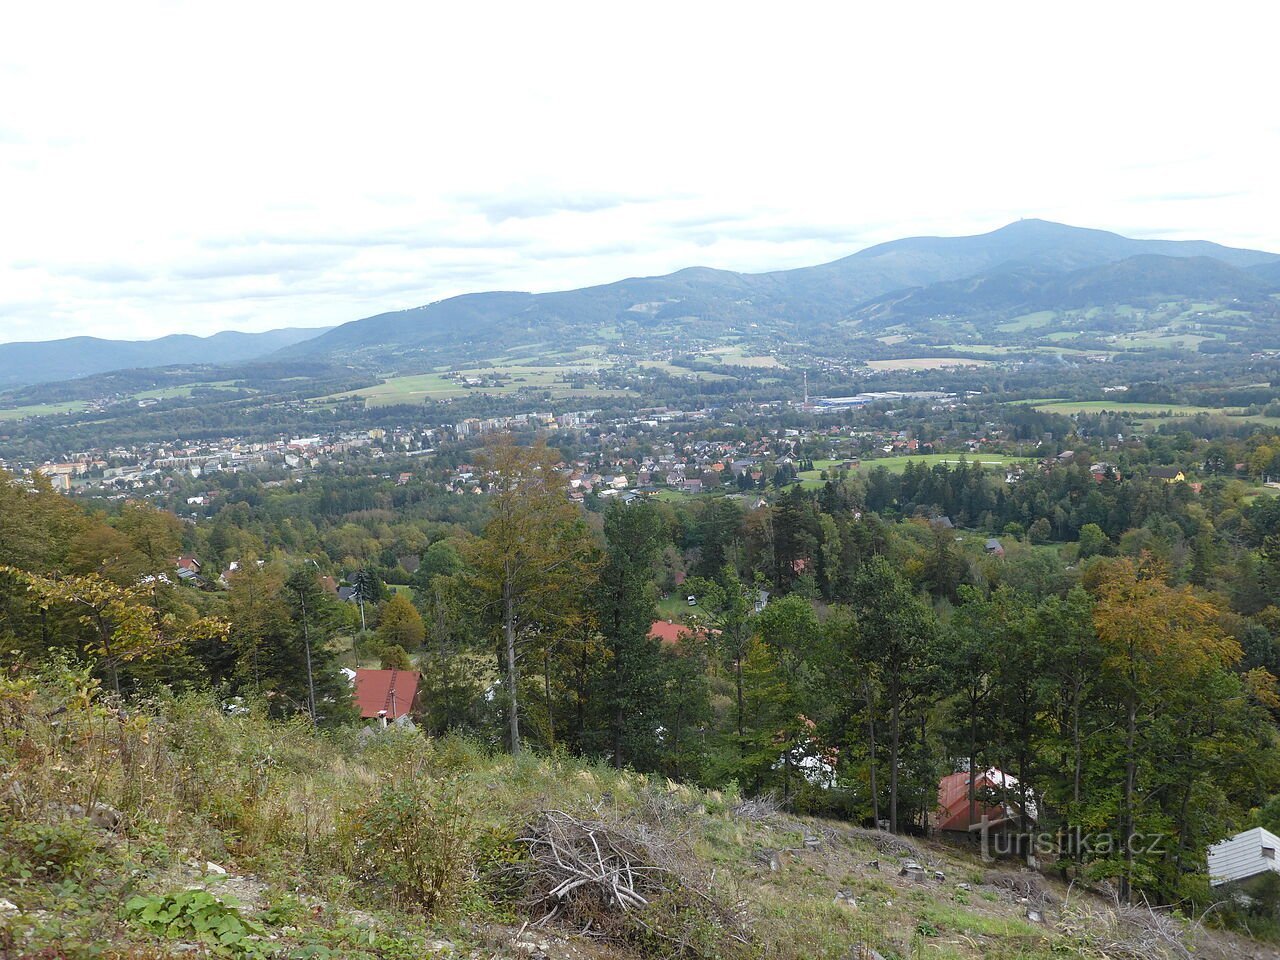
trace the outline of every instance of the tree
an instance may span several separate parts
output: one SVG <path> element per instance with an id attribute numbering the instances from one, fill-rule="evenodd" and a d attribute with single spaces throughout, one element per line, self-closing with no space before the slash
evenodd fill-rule
<path id="1" fill-rule="evenodd" d="M 119 669 L 126 664 L 155 659 L 167 652 L 174 652 L 190 644 L 210 637 L 225 636 L 228 624 L 215 618 L 198 618 L 182 624 L 171 614 L 158 618 L 148 602 L 149 586 L 145 584 L 122 587 L 96 574 L 77 576 L 47 577 L 8 567 L 0 567 L 0 575 L 8 575 L 23 583 L 42 609 L 61 607 L 68 609 L 86 631 L 82 640 L 83 651 L 96 658 L 106 671 L 117 696 L 123 693 Z"/>
<path id="2" fill-rule="evenodd" d="M 754 618 L 756 599 L 760 594 L 759 590 L 743 583 L 732 566 L 726 565 L 721 571 L 719 580 L 692 578 L 686 581 L 685 588 L 699 600 L 694 623 L 715 635 L 722 658 L 726 658 L 734 676 L 735 698 L 735 728 L 739 755 L 745 754 L 745 699 L 743 665 L 754 630 Z"/>
<path id="3" fill-rule="evenodd" d="M 931 609 L 915 594 L 910 585 L 883 556 L 876 556 L 866 562 L 855 579 L 854 590 L 862 658 L 874 665 L 882 683 L 890 714 L 889 771 L 889 810 L 890 830 L 897 833 L 899 824 L 900 761 L 903 738 L 903 714 L 914 698 L 927 689 L 933 673 L 935 622 Z"/>
<path id="4" fill-rule="evenodd" d="M 385 646 L 399 646 L 404 650 L 415 649 L 423 644 L 425 637 L 425 629 L 421 616 L 406 594 L 397 591 L 381 608 L 377 630 L 378 637 Z"/>
<path id="5" fill-rule="evenodd" d="M 768 733 L 775 752 L 774 763 L 781 759 L 783 778 L 782 789 L 784 798 L 790 798 L 792 787 L 792 768 L 799 754 L 816 745 L 812 733 L 813 694 L 820 665 L 825 659 L 820 647 L 823 634 L 811 603 L 796 594 L 770 603 L 757 617 L 760 635 L 774 665 L 774 729 Z"/>
<path id="6" fill-rule="evenodd" d="M 1140 564 L 1128 558 L 1112 562 L 1094 575 L 1093 585 L 1097 600 L 1094 610 L 1094 624 L 1103 654 L 1103 676 L 1116 690 L 1123 712 L 1123 778 L 1120 818 L 1123 858 L 1120 893 L 1127 897 L 1133 886 L 1135 867 L 1135 842 L 1147 800 L 1139 791 L 1147 763 L 1154 763 L 1166 749 L 1148 737 L 1159 728 L 1161 711 L 1151 711 L 1152 705 L 1178 697 L 1238 662 L 1242 655 L 1238 642 L 1222 633 L 1215 608 L 1187 587 L 1174 588 L 1163 582 L 1161 570 L 1148 561 Z"/>
<path id="7" fill-rule="evenodd" d="M 1104 531 L 1095 523 L 1087 523 L 1080 528 L 1078 544 L 1080 560 L 1103 554 L 1110 548 L 1110 542 Z"/>
<path id="8" fill-rule="evenodd" d="M 951 721 L 962 734 L 969 772 L 980 770 L 979 758 L 985 752 L 990 728 L 984 721 L 984 713 L 991 694 L 998 665 L 998 646 L 991 642 L 991 633 L 1002 625 L 997 602 L 972 587 L 962 587 L 960 593 L 961 603 L 948 626 L 946 642 L 942 647 L 940 662 L 947 691 L 954 696 L 951 707 Z M 968 786 L 968 823 L 976 822 L 976 796 L 975 777 L 970 776 Z"/>
<path id="9" fill-rule="evenodd" d="M 380 660 L 380 669 L 387 670 L 408 671 L 413 669 L 409 656 L 404 647 L 398 644 L 392 644 L 383 648 Z"/>
<path id="10" fill-rule="evenodd" d="M 626 505 L 614 502 L 604 513 L 604 532 L 607 545 L 595 592 L 596 618 L 609 650 L 610 669 L 604 686 L 613 764 L 620 769 L 629 757 L 641 768 L 653 765 L 657 743 L 658 701 L 661 685 L 659 642 L 649 636 L 654 614 L 653 567 L 661 549 L 662 522 L 652 504 L 644 503 Z"/>
<path id="11" fill-rule="evenodd" d="M 519 711 L 520 654 L 524 645 L 537 635 L 540 628 L 563 617 L 564 611 L 558 602 L 572 583 L 583 580 L 589 567 L 592 549 L 581 515 L 565 495 L 563 480 L 555 468 L 555 457 L 541 440 L 531 448 L 518 447 L 510 435 L 502 435 L 490 443 L 475 465 L 491 491 L 489 518 L 482 535 L 467 544 L 463 555 L 469 562 L 468 579 L 485 612 L 492 614 L 500 636 L 500 663 L 505 675 L 510 749 L 519 754 L 521 747 Z"/>

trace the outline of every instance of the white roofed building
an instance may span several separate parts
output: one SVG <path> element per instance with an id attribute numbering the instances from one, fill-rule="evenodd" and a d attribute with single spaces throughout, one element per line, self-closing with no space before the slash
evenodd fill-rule
<path id="1" fill-rule="evenodd" d="M 1262 828 L 1255 828 L 1235 835 L 1209 847 L 1207 852 L 1209 877 L 1211 886 L 1220 886 L 1228 883 L 1245 881 L 1270 872 L 1280 873 L 1280 837 Z"/>

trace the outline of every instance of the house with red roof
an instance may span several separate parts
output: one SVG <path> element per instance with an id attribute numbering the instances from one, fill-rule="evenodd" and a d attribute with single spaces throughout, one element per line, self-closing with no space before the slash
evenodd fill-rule
<path id="1" fill-rule="evenodd" d="M 354 688 L 354 697 L 362 719 L 383 719 L 387 722 L 393 722 L 411 715 L 415 708 L 419 689 L 420 676 L 417 671 L 360 669 L 355 671 Z"/>
<path id="2" fill-rule="evenodd" d="M 946 834 L 970 836 L 972 829 L 986 822 L 988 829 L 1005 830 L 1021 830 L 1025 824 L 1020 804 L 1022 796 L 1018 779 L 994 768 L 978 772 L 973 784 L 975 796 L 974 808 L 971 817 L 969 805 L 970 772 L 962 771 L 943 777 L 939 783 L 937 808 L 932 823 L 934 830 Z M 1036 819 L 1036 811 L 1033 798 L 1028 798 L 1026 819 L 1028 824 Z"/>

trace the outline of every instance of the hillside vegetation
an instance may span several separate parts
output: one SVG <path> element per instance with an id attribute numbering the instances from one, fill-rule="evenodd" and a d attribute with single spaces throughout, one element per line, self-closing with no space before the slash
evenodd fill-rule
<path id="1" fill-rule="evenodd" d="M 706 791 L 560 756 L 496 756 L 470 740 L 393 729 L 370 736 L 348 729 L 319 734 L 306 721 L 275 722 L 251 703 L 232 710 L 205 695 L 164 696 L 125 708 L 85 672 L 61 663 L 38 673 L 12 668 L 0 684 L 0 957 L 153 959 L 184 955 L 254 958 L 569 957 L 839 958 L 864 956 L 957 958 L 1186 957 L 1194 943 L 1204 956 L 1244 956 L 1255 947 L 1204 932 L 1170 914 L 1124 908 L 1005 863 L 988 865 L 957 851 L 779 812 L 768 800 L 746 801 L 733 789 Z M 923 867 L 923 874 L 901 875 L 909 862 Z"/>

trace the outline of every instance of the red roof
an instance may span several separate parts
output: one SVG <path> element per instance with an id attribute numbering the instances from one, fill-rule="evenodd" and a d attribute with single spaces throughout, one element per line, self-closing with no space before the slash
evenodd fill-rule
<path id="1" fill-rule="evenodd" d="M 419 684 L 419 674 L 415 671 L 357 669 L 355 680 L 355 698 L 362 718 L 377 718 L 383 710 L 389 722 L 411 713 Z"/>
<path id="2" fill-rule="evenodd" d="M 942 778 L 939 784 L 938 797 L 938 811 L 936 815 L 936 828 L 940 830 L 967 831 L 972 823 L 980 823 L 985 815 L 991 821 L 1003 821 L 1008 815 L 1001 805 L 984 804 L 981 796 L 984 790 L 988 792 L 999 789 L 998 780 L 990 776 L 990 772 L 979 772 L 976 784 L 975 808 L 973 822 L 969 820 L 968 796 L 969 772 L 961 771 Z"/>
<path id="3" fill-rule="evenodd" d="M 691 629 L 683 624 L 663 620 L 653 621 L 648 637 L 657 639 L 665 646 L 677 644 L 683 638 L 691 635 Z"/>

